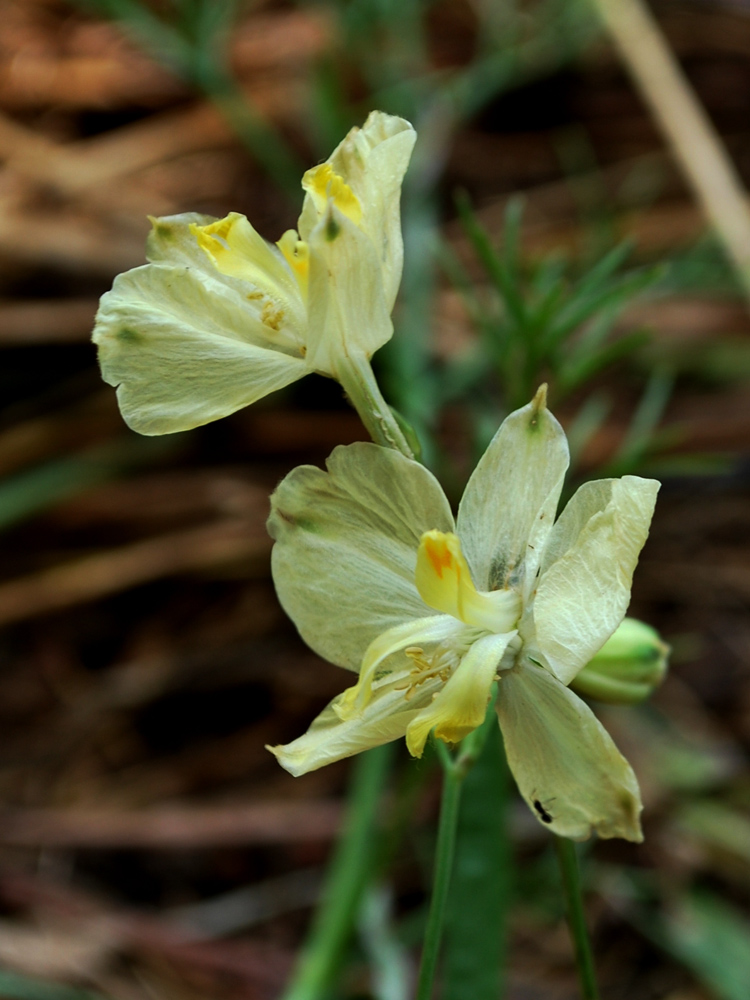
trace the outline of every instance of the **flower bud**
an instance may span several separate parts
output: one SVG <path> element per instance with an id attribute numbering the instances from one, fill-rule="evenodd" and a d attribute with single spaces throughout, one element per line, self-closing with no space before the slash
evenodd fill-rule
<path id="1" fill-rule="evenodd" d="M 577 675 L 570 686 L 579 693 L 600 701 L 616 704 L 634 704 L 646 699 L 662 681 L 667 670 L 670 647 L 662 641 L 657 631 L 637 619 L 625 618 L 619 627 L 596 655 Z"/>

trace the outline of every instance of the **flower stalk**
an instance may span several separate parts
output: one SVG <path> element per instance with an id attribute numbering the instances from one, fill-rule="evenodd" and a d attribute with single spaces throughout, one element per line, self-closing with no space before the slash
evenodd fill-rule
<path id="1" fill-rule="evenodd" d="M 591 945 L 586 925 L 581 889 L 578 861 L 574 842 L 564 837 L 554 836 L 554 841 L 566 903 L 570 932 L 574 947 L 575 960 L 579 979 L 582 1000 L 599 1000 L 599 995 Z"/>
<path id="2" fill-rule="evenodd" d="M 488 733 L 495 720 L 494 705 L 496 694 L 495 684 L 489 703 L 484 723 L 463 740 L 456 755 L 452 755 L 442 740 L 432 739 L 444 773 L 434 872 L 433 886 L 423 948 L 416 996 L 416 1000 L 430 1000 L 439 954 L 454 858 L 461 797 L 464 780 L 481 753 Z"/>
<path id="3" fill-rule="evenodd" d="M 351 354 L 338 360 L 337 376 L 351 404 L 357 412 L 364 426 L 376 444 L 396 450 L 407 457 L 412 459 L 416 457 L 413 450 L 381 392 L 367 357 L 362 354 Z"/>

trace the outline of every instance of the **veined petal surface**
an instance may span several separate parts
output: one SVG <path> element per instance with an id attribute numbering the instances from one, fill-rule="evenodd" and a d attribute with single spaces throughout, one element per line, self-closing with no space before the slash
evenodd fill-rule
<path id="1" fill-rule="evenodd" d="M 432 528 L 451 532 L 453 519 L 447 499 L 434 476 L 422 466 L 396 452 L 365 442 L 335 448 L 327 462 L 327 472 L 307 465 L 293 470 L 281 483 L 271 498 L 272 511 L 267 528 L 276 542 L 272 555 L 272 570 L 279 599 L 306 642 L 323 657 L 340 666 L 358 670 L 369 644 L 384 632 L 411 619 L 431 617 L 435 612 L 420 599 L 414 581 L 417 552 L 423 532 Z"/>
<path id="2" fill-rule="evenodd" d="M 626 476 L 579 492 L 570 502 L 571 509 L 560 530 L 561 545 L 553 538 L 553 553 L 567 547 L 546 569 L 541 578 L 532 608 L 537 645 L 556 677 L 566 685 L 597 652 L 621 622 L 628 607 L 633 573 L 648 533 L 659 486 L 657 481 L 633 476 Z M 609 497 L 605 505 L 584 522 L 584 516 L 603 502 L 608 491 Z"/>
<path id="3" fill-rule="evenodd" d="M 546 543 L 542 558 L 540 571 L 543 575 L 549 567 L 566 553 L 575 543 L 593 516 L 606 508 L 612 498 L 612 489 L 615 479 L 603 479 L 584 483 L 579 487 L 556 521 Z"/>
<path id="4" fill-rule="evenodd" d="M 546 407 L 546 391 L 543 387 L 531 403 L 509 415 L 499 429 L 472 475 L 460 504 L 457 519 L 457 531 L 478 590 L 504 589 L 509 583 L 528 593 L 532 587 L 546 539 L 552 527 L 565 473 L 569 462 L 568 446 L 562 427 Z M 524 581 L 518 578 L 519 572 L 524 574 Z"/>
<path id="5" fill-rule="evenodd" d="M 117 276 L 111 290 L 102 297 L 93 336 L 98 348 L 103 380 L 118 387 L 118 399 L 122 415 L 131 428 L 143 434 L 162 434 L 185 430 L 218 419 L 303 376 L 310 369 L 290 344 L 269 346 L 268 331 L 261 320 L 252 314 L 242 293 L 220 277 L 188 266 L 152 263 Z"/>
<path id="6" fill-rule="evenodd" d="M 642 806 L 637 781 L 630 766 L 588 706 L 546 670 L 529 663 L 502 674 L 496 706 L 509 765 L 521 793 L 532 811 L 541 819 L 540 806 L 550 821 L 546 824 L 553 833 L 574 839 L 586 839 L 593 831 L 603 838 L 619 837 L 639 843 L 642 839 L 639 817 Z"/>

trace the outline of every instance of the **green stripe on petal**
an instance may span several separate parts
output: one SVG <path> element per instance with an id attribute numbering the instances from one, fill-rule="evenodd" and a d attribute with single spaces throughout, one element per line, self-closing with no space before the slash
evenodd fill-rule
<path id="1" fill-rule="evenodd" d="M 457 520 L 457 531 L 477 588 L 483 590 L 503 589 L 510 584 L 519 587 L 525 579 L 524 593 L 528 594 L 533 584 L 542 551 L 553 522 L 569 458 L 568 447 L 562 427 L 546 407 L 546 388 L 542 387 L 531 403 L 509 415 L 499 429 L 472 475 L 460 504 Z"/>
<path id="2" fill-rule="evenodd" d="M 585 840 L 593 831 L 603 838 L 619 837 L 639 843 L 642 839 L 639 817 L 642 806 L 637 781 L 630 766 L 588 706 L 547 671 L 532 664 L 502 674 L 496 706 L 509 764 L 521 794 L 536 817 L 556 835 Z"/>
<path id="3" fill-rule="evenodd" d="M 407 747 L 413 756 L 421 757 L 430 731 L 434 729 L 436 737 L 450 743 L 457 743 L 484 722 L 492 685 L 495 680 L 500 662 L 509 644 L 517 633 L 513 631 L 505 634 L 484 636 L 473 643 L 453 674 L 426 708 L 410 722 L 406 732 Z"/>
<path id="4" fill-rule="evenodd" d="M 422 466 L 394 451 L 364 442 L 336 448 L 327 461 L 327 472 L 307 465 L 294 470 L 284 479 L 272 496 L 268 530 L 276 541 L 272 555 L 272 570 L 279 599 L 306 642 L 323 657 L 343 667 L 357 671 L 371 642 L 389 629 L 414 619 L 430 617 L 435 613 L 419 598 L 414 581 L 417 552 L 422 534 L 431 528 L 452 531 L 453 520 L 448 501 L 434 476 Z"/>
<path id="5" fill-rule="evenodd" d="M 580 490 L 571 500 L 563 517 L 559 534 L 551 538 L 553 554 L 561 553 L 542 575 L 532 607 L 537 646 L 558 679 L 567 685 L 599 650 L 621 622 L 628 608 L 633 573 L 648 533 L 659 485 L 655 480 L 627 476 Z M 591 516 L 589 514 L 606 500 L 606 505 Z"/>

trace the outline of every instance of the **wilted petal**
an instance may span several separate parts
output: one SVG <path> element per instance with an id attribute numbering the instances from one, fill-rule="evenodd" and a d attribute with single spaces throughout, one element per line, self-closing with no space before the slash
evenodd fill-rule
<path id="1" fill-rule="evenodd" d="M 604 481 L 582 489 L 574 496 L 560 521 L 559 535 L 551 537 L 550 550 L 555 559 L 543 572 L 532 608 L 537 646 L 558 679 L 567 684 L 597 652 L 621 622 L 628 607 L 633 573 L 648 533 L 659 485 L 655 480 L 627 476 L 620 479 Z"/>
<path id="2" fill-rule="evenodd" d="M 509 415 L 499 429 L 470 479 L 460 505 L 457 520 L 457 530 L 477 588 L 481 590 L 503 589 L 509 583 L 522 587 L 518 573 L 524 573 L 523 591 L 526 595 L 532 587 L 542 551 L 553 522 L 569 457 L 567 442 L 562 427 L 546 407 L 546 388 L 542 387 L 531 403 Z"/>
<path id="3" fill-rule="evenodd" d="M 431 697 L 437 682 L 429 683 L 422 688 L 418 697 L 409 702 L 404 699 L 404 691 L 395 689 L 392 682 L 377 689 L 361 714 L 343 721 L 336 709 L 337 699 L 328 706 L 313 722 L 305 734 L 286 746 L 267 747 L 277 758 L 282 766 L 295 777 L 333 762 L 402 737 L 409 723 L 419 712 L 423 701 Z"/>
<path id="4" fill-rule="evenodd" d="M 93 336 L 105 382 L 118 387 L 118 399 L 123 416 L 130 427 L 143 434 L 161 434 L 189 429 L 227 415 L 303 376 L 308 370 L 303 359 L 290 348 L 269 348 L 266 326 L 248 310 L 240 292 L 226 281 L 191 267 L 156 263 L 137 268 L 117 277 L 111 290 L 102 297 Z"/>
<path id="5" fill-rule="evenodd" d="M 411 619 L 430 617 L 435 613 L 420 598 L 413 582 L 420 536 L 432 527 L 450 531 L 454 523 L 449 504 L 434 476 L 422 466 L 395 452 L 366 442 L 335 448 L 327 463 L 328 472 L 307 465 L 293 470 L 281 483 L 271 498 L 272 511 L 267 528 L 276 541 L 272 556 L 273 575 L 279 599 L 306 642 L 322 656 L 335 664 L 357 670 L 370 643 L 384 632 Z"/>
<path id="6" fill-rule="evenodd" d="M 430 731 L 434 729 L 436 737 L 447 742 L 457 743 L 484 722 L 490 695 L 490 691 L 505 650 L 517 633 L 513 631 L 503 635 L 487 635 L 475 641 L 463 658 L 454 673 L 439 691 L 432 702 L 410 722 L 406 731 L 407 747 L 413 756 L 421 756 Z"/>
<path id="7" fill-rule="evenodd" d="M 587 705 L 547 671 L 532 664 L 502 674 L 496 705 L 509 765 L 522 795 L 534 813 L 556 835 L 585 840 L 594 831 L 602 838 L 621 837 L 639 843 L 642 839 L 639 816 L 642 807 L 637 781 L 630 766 Z"/>

